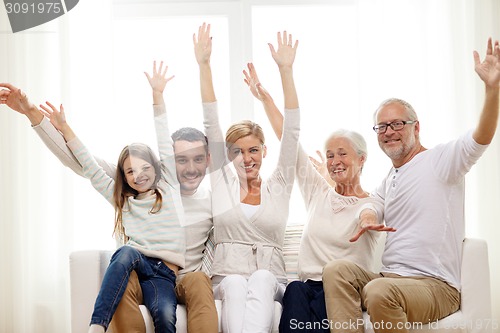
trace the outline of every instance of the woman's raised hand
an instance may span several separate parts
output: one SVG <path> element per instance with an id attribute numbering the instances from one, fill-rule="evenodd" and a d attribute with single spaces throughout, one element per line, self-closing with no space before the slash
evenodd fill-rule
<path id="1" fill-rule="evenodd" d="M 199 65 L 206 64 L 210 64 L 210 59 L 212 48 L 212 39 L 210 36 L 210 24 L 203 23 L 199 28 L 198 35 L 193 34 L 193 40 L 195 56 L 197 61 Z"/>
<path id="2" fill-rule="evenodd" d="M 244 77 L 245 75 L 244 81 L 248 86 L 250 90 L 254 97 L 264 103 L 267 101 L 272 101 L 272 98 L 268 92 L 268 91 L 263 88 L 258 77 L 256 70 L 252 62 L 247 64 L 248 72 L 245 70 L 243 70 Z"/>
<path id="3" fill-rule="evenodd" d="M 296 52 L 298 45 L 298 40 L 293 43 L 292 35 L 287 33 L 286 31 L 283 31 L 283 36 L 280 31 L 277 34 L 278 49 L 276 51 L 272 44 L 268 43 L 272 56 L 279 68 L 286 67 L 292 67 L 295 59 Z"/>

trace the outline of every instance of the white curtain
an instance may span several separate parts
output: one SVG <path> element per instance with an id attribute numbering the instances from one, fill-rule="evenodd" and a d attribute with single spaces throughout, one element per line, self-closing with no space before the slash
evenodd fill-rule
<path id="1" fill-rule="evenodd" d="M 74 128 L 97 155 L 114 161 L 122 145 L 131 139 L 113 128 L 135 121 L 126 113 L 119 113 L 127 107 L 126 99 L 133 99 L 134 109 L 143 106 L 148 116 L 150 101 L 147 91 L 128 87 L 124 80 L 136 81 L 135 77 L 124 75 L 128 69 L 112 65 L 125 57 L 147 52 L 134 46 L 125 47 L 128 36 L 115 29 L 127 23 L 116 21 L 137 18 L 148 21 L 164 16 L 170 20 L 197 19 L 227 24 L 227 34 L 217 35 L 229 41 L 229 49 L 223 49 L 224 56 L 214 54 L 218 74 L 225 81 L 217 86 L 226 122 L 251 116 L 267 127 L 259 105 L 253 110 L 240 73 L 247 61 L 254 60 L 267 87 L 279 101 L 281 90 L 264 43 L 275 41 L 275 30 L 289 29 L 301 42 L 295 70 L 303 115 L 301 139 L 310 153 L 319 148 L 326 134 L 338 127 L 348 127 L 361 131 L 369 143 L 369 162 L 363 176 L 369 190 L 381 179 L 388 166 L 387 158 L 381 153 L 370 130 L 372 112 L 382 99 L 394 96 L 406 99 L 414 105 L 420 117 L 424 146 L 429 147 L 458 135 L 476 124 L 483 100 L 483 85 L 473 70 L 472 50 L 476 49 L 484 57 L 487 37 L 500 38 L 500 0 L 421 0 L 295 1 L 250 0 L 190 3 L 170 1 L 137 1 L 85 0 L 63 17 L 44 25 L 21 33 L 11 34 L 4 7 L 0 5 L 0 81 L 13 83 L 27 91 L 33 102 L 38 104 L 47 100 L 64 104 Z M 111 237 L 113 210 L 87 183 L 59 164 L 38 138 L 26 118 L 1 106 L 0 112 L 0 332 L 68 332 L 70 325 L 70 305 L 68 256 L 74 249 L 113 248 L 114 242 Z M 500 268 L 495 263 L 500 253 L 499 233 L 500 171 L 500 146 L 498 136 L 467 178 L 467 236 L 485 238 L 489 244 L 492 281 L 500 279 Z M 143 35 L 153 43 L 165 44 L 165 52 L 185 52 L 189 63 L 195 62 L 189 45 L 172 45 L 160 29 Z M 187 93 L 178 87 L 174 99 L 187 101 L 188 108 L 198 103 L 198 79 L 195 74 Z M 500 319 L 500 288 L 493 284 L 493 317 Z M 347 15 L 353 19 L 341 26 L 334 24 Z M 184 125 L 181 112 L 172 116 L 175 122 Z M 145 59 L 160 59 L 157 54 L 142 54 Z M 265 128 L 272 149 L 272 132 Z M 173 74 L 181 75 L 183 69 L 176 69 Z"/>
<path id="2" fill-rule="evenodd" d="M 70 332 L 69 268 L 68 263 L 69 253 L 75 249 L 113 247 L 111 233 L 113 213 L 91 189 L 87 182 L 74 176 L 51 155 L 31 127 L 27 118 L 2 106 L 0 112 L 0 169 L 2 176 L 0 182 L 1 193 L 0 207 L 0 332 L 10 333 L 47 332 Z M 23 89 L 35 104 L 51 101 L 57 104 L 63 102 L 70 111 L 73 104 L 86 100 L 82 105 L 89 107 L 109 107 L 103 87 L 111 87 L 110 80 L 105 74 L 99 79 L 95 73 L 105 73 L 111 52 L 106 51 L 101 44 L 106 42 L 105 36 L 109 34 L 111 2 L 102 1 L 82 1 L 75 9 L 61 18 L 24 32 L 11 34 L 4 5 L 0 6 L 0 81 L 11 83 Z M 98 222 L 109 227 L 95 233 L 96 237 L 81 237 L 81 230 L 92 227 Z M 76 224 L 82 213 L 93 209 L 100 210 L 108 215 L 98 216 Z M 72 54 L 73 43 L 87 44 L 89 50 L 84 54 Z M 85 187 L 90 192 L 86 201 L 85 195 L 76 189 Z M 86 71 L 88 67 L 94 68 L 95 72 Z M 94 114 L 94 122 L 99 119 Z"/>

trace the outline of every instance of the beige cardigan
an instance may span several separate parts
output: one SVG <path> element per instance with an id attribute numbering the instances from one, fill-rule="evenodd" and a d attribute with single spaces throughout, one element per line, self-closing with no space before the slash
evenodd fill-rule
<path id="1" fill-rule="evenodd" d="M 257 270 L 262 269 L 268 270 L 274 274 L 280 282 L 287 282 L 282 249 L 285 229 L 288 217 L 290 196 L 294 180 L 300 122 L 300 114 L 298 110 L 285 110 L 284 128 L 278 164 L 271 176 L 261 184 L 261 204 L 257 211 L 251 218 L 247 218 L 240 207 L 240 187 L 238 178 L 230 168 L 225 155 L 222 133 L 218 122 L 217 103 L 205 103 L 204 107 L 205 127 L 212 159 L 211 168 L 212 204 L 214 219 L 214 231 L 216 246 L 212 271 L 212 276 L 225 276 L 231 274 L 237 274 L 248 277 Z"/>

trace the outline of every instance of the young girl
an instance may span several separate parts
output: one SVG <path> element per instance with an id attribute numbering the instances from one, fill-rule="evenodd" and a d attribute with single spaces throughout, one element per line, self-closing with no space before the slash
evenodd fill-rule
<path id="1" fill-rule="evenodd" d="M 175 332 L 176 312 L 175 280 L 178 269 L 184 267 L 184 254 L 185 248 L 184 231 L 181 226 L 183 218 L 183 210 L 176 176 L 172 142 L 168 130 L 163 91 L 166 85 L 173 77 L 166 78 L 167 67 L 161 62 L 158 70 L 155 61 L 152 77 L 145 73 L 152 88 L 156 131 L 160 154 L 160 161 L 148 146 L 137 143 L 131 144 L 123 149 L 118 160 L 115 180 L 107 175 L 74 133 L 66 121 L 62 104 L 59 111 L 51 104 L 47 102 L 48 107 L 41 105 L 45 114 L 56 128 L 63 134 L 68 146 L 83 167 L 85 177 L 89 178 L 92 184 L 115 208 L 115 231 L 126 244 L 115 252 L 106 271 L 99 294 L 96 301 L 89 332 L 105 332 L 124 292 L 132 269 L 137 272 L 143 293 L 144 303 L 152 315 L 156 332 Z"/>

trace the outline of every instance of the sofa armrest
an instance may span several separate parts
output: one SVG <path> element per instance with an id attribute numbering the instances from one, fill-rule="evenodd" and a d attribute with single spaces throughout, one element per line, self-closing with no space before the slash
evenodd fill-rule
<path id="1" fill-rule="evenodd" d="M 107 269 L 112 252 L 99 250 L 91 250 L 87 251 L 77 251 L 70 254 L 71 307 L 71 323 L 72 333 L 85 333 L 87 332 L 96 298 L 99 291 L 104 273 Z"/>
<path id="2" fill-rule="evenodd" d="M 462 286 L 461 295 L 461 309 L 469 332 L 492 332 L 492 327 L 494 323 L 492 322 L 491 301 L 490 276 L 487 244 L 485 240 L 480 239 L 466 238 L 463 244 L 463 253 L 461 273 L 461 282 Z"/>

